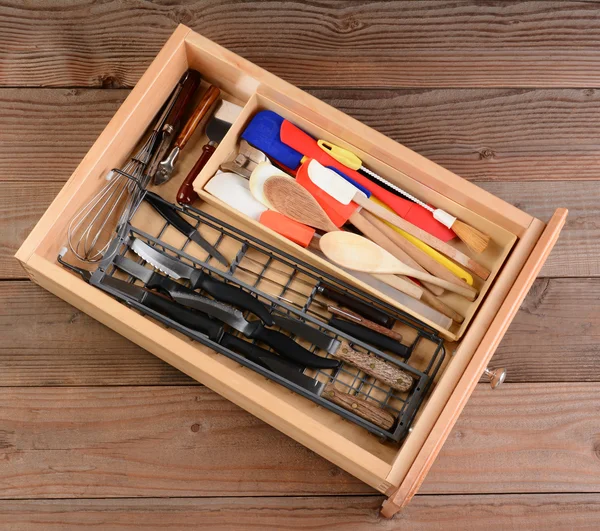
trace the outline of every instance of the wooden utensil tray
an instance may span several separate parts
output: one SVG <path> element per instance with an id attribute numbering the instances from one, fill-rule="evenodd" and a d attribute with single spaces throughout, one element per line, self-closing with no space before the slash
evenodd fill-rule
<path id="1" fill-rule="evenodd" d="M 559 208 L 547 224 L 497 198 L 181 25 L 174 33 L 16 254 L 34 281 L 334 463 L 390 497 L 383 506 L 383 515 L 391 516 L 408 502 L 417 490 L 558 237 L 566 217 L 566 210 Z M 194 342 L 127 307 L 89 285 L 56 263 L 58 252 L 65 244 L 67 224 L 78 209 L 103 186 L 106 172 L 124 162 L 186 68 L 199 69 L 205 81 L 220 87 L 226 99 L 245 105 L 243 111 L 194 184 L 203 202 L 196 205 L 233 225 L 397 307 L 396 303 L 326 262 L 231 209 L 202 190 L 221 163 L 230 158 L 240 134 L 250 117 L 259 109 L 273 109 L 313 135 L 353 149 L 370 168 L 418 196 L 492 236 L 494 243 L 478 259 L 493 272 L 486 282 L 476 281 L 481 294 L 473 304 L 448 295 L 447 303 L 457 306 L 467 316 L 461 325 L 443 332 L 450 355 L 437 377 L 433 388 L 403 444 L 383 443 L 373 435 L 207 347 Z M 179 184 L 198 157 L 206 139 L 199 130 L 182 153 L 173 180 L 155 191 L 172 202 Z M 154 218 L 139 211 L 135 221 L 138 226 L 151 225 Z"/>

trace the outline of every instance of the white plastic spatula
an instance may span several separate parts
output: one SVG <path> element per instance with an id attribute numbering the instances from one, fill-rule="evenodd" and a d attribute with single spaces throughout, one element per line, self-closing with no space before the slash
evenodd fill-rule
<path id="1" fill-rule="evenodd" d="M 400 261 L 387 251 L 367 238 L 348 232 L 338 231 L 328 233 L 322 236 L 319 241 L 320 248 L 327 257 L 334 262 L 347 268 L 368 273 L 381 274 L 399 274 L 426 281 L 444 288 L 449 291 L 466 296 L 471 294 L 467 289 L 410 267 Z"/>
<path id="2" fill-rule="evenodd" d="M 222 172 L 218 171 L 203 188 L 208 192 L 236 210 L 237 210 L 258 221 L 262 213 L 269 209 L 255 199 L 251 193 L 248 181 L 242 177 L 232 172 Z"/>
<path id="3" fill-rule="evenodd" d="M 264 193 L 264 184 L 267 179 L 274 176 L 280 176 L 292 179 L 292 177 L 275 167 L 269 162 L 263 162 L 258 164 L 252 172 L 249 179 L 249 188 L 254 198 L 271 210 L 277 211 L 277 210 L 266 197 Z"/>
<path id="4" fill-rule="evenodd" d="M 458 250 L 405 220 L 381 206 L 369 200 L 365 194 L 338 174 L 322 165 L 317 160 L 313 160 L 309 163 L 308 172 L 309 178 L 313 183 L 342 204 L 346 205 L 353 201 L 368 211 L 410 234 L 469 269 L 483 279 L 487 279 L 491 272 L 477 262 Z"/>

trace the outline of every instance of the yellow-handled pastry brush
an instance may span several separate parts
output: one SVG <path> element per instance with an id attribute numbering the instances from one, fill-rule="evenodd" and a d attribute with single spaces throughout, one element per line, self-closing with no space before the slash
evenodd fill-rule
<path id="1" fill-rule="evenodd" d="M 489 243 L 490 237 L 482 232 L 463 222 L 441 209 L 435 209 L 415 197 L 364 166 L 360 158 L 348 150 L 323 140 L 319 140 L 318 145 L 332 157 L 342 164 L 353 170 L 357 171 L 367 178 L 391 192 L 405 197 L 432 213 L 434 218 L 445 226 L 449 228 L 475 253 L 480 253 L 484 251 Z"/>

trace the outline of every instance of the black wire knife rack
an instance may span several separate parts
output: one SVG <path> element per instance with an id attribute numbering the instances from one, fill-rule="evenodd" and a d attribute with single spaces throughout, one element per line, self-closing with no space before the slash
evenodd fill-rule
<path id="1" fill-rule="evenodd" d="M 145 203 L 140 203 L 125 226 L 120 227 L 107 253 L 107 257 L 89 277 L 89 282 L 141 312 L 278 383 L 373 433 L 383 441 L 389 440 L 399 442 L 405 437 L 446 355 L 443 340 L 436 331 L 381 300 L 235 227 L 200 209 L 190 206 L 176 206 L 178 212 L 200 231 L 220 253 L 231 256 L 234 249 L 230 267 L 226 270 L 209 255 L 199 258 L 189 250 L 197 245 L 180 234 L 176 245 L 167 233 L 175 230 L 168 222 L 162 223 L 149 233 L 134 225 L 136 211 Z M 410 390 L 403 392 L 397 391 L 345 362 L 336 369 L 305 369 L 304 373 L 325 383 L 334 383 L 340 390 L 369 401 L 391 413 L 396 419 L 392 428 L 386 430 L 322 397 L 315 395 L 281 376 L 210 339 L 205 335 L 185 327 L 169 318 L 132 300 L 124 300 L 120 293 L 101 282 L 105 276 L 117 276 L 139 284 L 135 279 L 119 271 L 113 263 L 116 256 L 126 256 L 144 262 L 129 249 L 135 237 L 167 254 L 203 271 L 214 278 L 236 286 L 252 294 L 269 307 L 272 313 L 293 317 L 313 326 L 333 338 L 348 341 L 354 349 L 379 357 L 397 366 L 412 376 L 414 382 Z M 331 288 L 369 304 L 401 324 L 403 330 L 412 329 L 413 338 L 408 346 L 411 354 L 420 348 L 428 353 L 428 358 L 418 369 L 411 363 L 412 355 L 406 360 L 378 349 L 331 326 L 326 319 L 328 312 L 317 300 L 321 286 Z M 300 338 L 290 336 L 312 352 L 325 357 L 331 357 L 328 353 Z M 253 342 L 232 329 L 231 332 L 249 342 Z M 289 335 L 284 329 L 271 327 Z"/>

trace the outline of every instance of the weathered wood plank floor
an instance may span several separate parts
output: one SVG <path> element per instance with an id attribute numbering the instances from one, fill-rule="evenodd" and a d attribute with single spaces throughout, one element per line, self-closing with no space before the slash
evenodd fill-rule
<path id="1" fill-rule="evenodd" d="M 15 530 L 171 528 L 240 529 L 503 529 L 597 529 L 600 525 L 600 226 L 596 218 L 600 213 L 600 4 L 593 2 L 443 2 L 341 2 L 337 1 L 163 2 L 68 0 L 1 1 L 0 5 L 0 529 Z M 496 354 L 493 365 L 508 367 L 508 383 L 494 394 L 482 383 L 472 398 L 416 499 L 391 522 L 376 518 L 382 497 L 370 488 L 28 281 L 12 255 L 178 23 L 184 24 L 266 68 L 536 216 L 547 220 L 556 205 L 570 208 L 570 217 L 560 240 Z"/>

